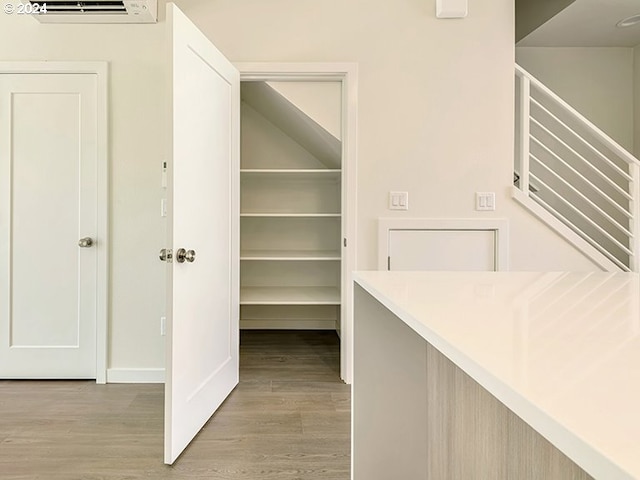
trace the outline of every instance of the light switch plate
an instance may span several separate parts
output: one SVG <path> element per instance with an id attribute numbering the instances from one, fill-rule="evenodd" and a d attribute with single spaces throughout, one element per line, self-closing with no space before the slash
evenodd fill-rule
<path id="1" fill-rule="evenodd" d="M 476 211 L 495 211 L 495 192 L 476 192 Z"/>
<path id="2" fill-rule="evenodd" d="M 390 191 L 389 194 L 389 210 L 408 210 L 408 192 Z"/>
<path id="3" fill-rule="evenodd" d="M 467 16 L 468 12 L 468 0 L 436 0 L 436 18 L 463 18 Z"/>

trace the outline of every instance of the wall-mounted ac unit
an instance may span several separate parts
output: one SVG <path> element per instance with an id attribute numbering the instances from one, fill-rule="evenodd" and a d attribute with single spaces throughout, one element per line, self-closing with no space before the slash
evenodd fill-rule
<path id="1" fill-rule="evenodd" d="M 63 0 L 28 0 L 33 8 L 33 16 L 42 23 L 157 23 L 157 0 L 85 0 L 81 1 Z"/>

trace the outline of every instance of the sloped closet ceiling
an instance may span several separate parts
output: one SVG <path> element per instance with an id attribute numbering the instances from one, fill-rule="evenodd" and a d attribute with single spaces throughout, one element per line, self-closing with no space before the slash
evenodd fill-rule
<path id="1" fill-rule="evenodd" d="M 286 131 L 288 135 L 324 164 L 328 168 L 341 168 L 341 142 L 313 119 L 265 82 L 243 82 L 241 89 L 242 100 L 280 129 Z"/>

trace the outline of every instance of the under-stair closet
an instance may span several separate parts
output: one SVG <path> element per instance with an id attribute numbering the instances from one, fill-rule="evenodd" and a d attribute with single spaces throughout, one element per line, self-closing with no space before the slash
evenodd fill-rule
<path id="1" fill-rule="evenodd" d="M 341 120 L 341 82 L 283 82 L 243 81 L 241 89 L 241 209 L 240 329 L 340 330 L 343 282 L 342 261 L 343 224 Z"/>

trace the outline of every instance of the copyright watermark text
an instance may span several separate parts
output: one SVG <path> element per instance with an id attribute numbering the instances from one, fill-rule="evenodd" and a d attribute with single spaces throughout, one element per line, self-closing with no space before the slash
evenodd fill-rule
<path id="1" fill-rule="evenodd" d="M 35 2 L 23 3 L 17 2 L 19 3 L 4 3 L 3 8 L 4 13 L 9 15 L 14 14 L 22 15 L 23 14 L 31 15 L 32 14 L 43 14 L 47 13 L 47 3 L 37 3 Z"/>

